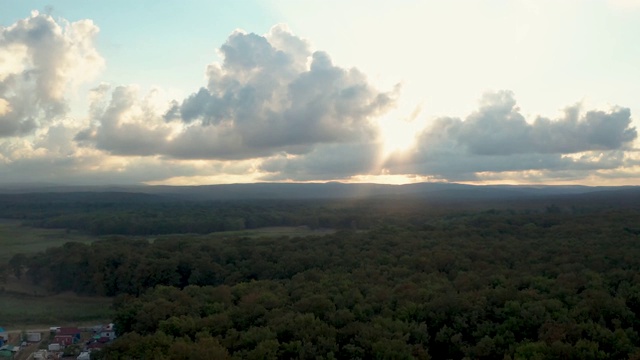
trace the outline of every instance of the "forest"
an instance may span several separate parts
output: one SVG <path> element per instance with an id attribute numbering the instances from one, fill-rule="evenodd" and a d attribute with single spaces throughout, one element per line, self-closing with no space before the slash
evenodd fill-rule
<path id="1" fill-rule="evenodd" d="M 515 201 L 486 201 L 438 202 L 407 197 L 394 197 L 356 200 L 200 201 L 123 200 L 105 195 L 103 201 L 64 198 L 44 201 L 10 200 L 0 216 L 18 218 L 31 225 L 86 231 L 106 236 L 90 244 L 72 242 L 37 253 L 15 255 L 4 268 L 14 276 L 43 286 L 53 293 L 72 291 L 78 294 L 112 296 L 119 339 L 96 355 L 104 359 L 484 359 L 640 359 L 640 206 L 637 202 L 558 197 Z M 220 231 L 282 225 L 337 229 L 334 233 L 318 236 L 249 237 Z"/>

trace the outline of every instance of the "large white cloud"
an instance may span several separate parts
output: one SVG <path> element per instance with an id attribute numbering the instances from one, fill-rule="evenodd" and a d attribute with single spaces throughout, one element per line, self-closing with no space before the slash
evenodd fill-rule
<path id="1" fill-rule="evenodd" d="M 524 117 L 519 111 L 512 93 L 508 91 L 484 94 L 479 110 L 471 115 L 464 121 L 457 119 L 438 119 L 435 127 L 440 132 L 445 132 L 450 135 L 457 145 L 466 148 L 469 153 L 480 155 L 509 155 L 519 153 L 573 153 L 591 150 L 607 150 L 618 149 L 628 144 L 638 136 L 635 128 L 630 128 L 630 110 L 626 108 L 616 108 L 609 112 L 597 111 L 589 111 L 580 119 L 580 109 L 576 106 L 566 108 L 564 118 L 553 120 L 539 117 L 531 124 L 527 123 Z"/>
<path id="2" fill-rule="evenodd" d="M 0 27 L 0 137 L 12 137 L 30 135 L 37 128 L 45 125 L 66 114 L 68 106 L 65 96 L 68 89 L 94 76 L 103 67 L 103 60 L 95 49 L 93 40 L 99 29 L 88 19 L 71 23 L 63 20 L 56 22 L 52 17 L 34 11 L 31 16 L 8 27 Z"/>
<path id="3" fill-rule="evenodd" d="M 140 102 L 135 91 L 121 87 L 116 89 L 107 103 L 92 106 L 94 125 L 80 133 L 77 139 L 83 144 L 120 155 L 160 155 L 172 158 L 189 159 L 216 159 L 223 160 L 260 158 L 283 154 L 302 154 L 312 152 L 318 146 L 341 144 L 370 143 L 380 136 L 374 119 L 393 105 L 394 92 L 386 93 L 374 89 L 357 69 L 344 69 L 334 65 L 326 53 L 318 51 L 312 52 L 308 43 L 290 32 L 283 26 L 276 26 L 265 36 L 235 31 L 219 49 L 223 62 L 210 64 L 207 68 L 208 84 L 180 102 L 174 101 L 162 116 L 152 116 Z"/>
<path id="4" fill-rule="evenodd" d="M 615 169 L 634 165 L 636 161 L 629 158 L 624 150 L 629 150 L 637 136 L 637 130 L 631 126 L 630 109 L 617 107 L 607 111 L 589 111 L 582 113 L 579 105 L 566 108 L 563 118 L 553 120 L 540 117 L 528 123 L 517 107 L 513 93 L 506 91 L 485 94 L 480 103 L 480 108 L 463 120 L 456 118 L 439 118 L 417 135 L 415 146 L 409 150 L 393 154 L 385 165 L 392 173 L 431 175 L 450 180 L 478 180 L 485 173 L 544 171 L 547 176 L 553 176 L 554 172 L 562 176 L 570 172 L 577 177 L 594 171 Z"/>

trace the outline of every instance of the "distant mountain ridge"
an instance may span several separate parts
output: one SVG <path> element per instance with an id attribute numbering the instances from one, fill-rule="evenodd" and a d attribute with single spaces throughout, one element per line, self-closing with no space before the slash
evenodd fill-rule
<path id="1" fill-rule="evenodd" d="M 185 186 L 149 186 L 143 185 L 121 186 L 65 186 L 49 184 L 28 184 L 0 185 L 0 194 L 7 195 L 12 194 L 30 198 L 39 194 L 48 193 L 51 199 L 63 199 L 73 192 L 75 200 L 134 201 L 184 200 L 192 201 L 207 200 L 258 200 L 279 199 L 283 200 L 344 199 L 387 197 L 404 197 L 447 200 L 445 199 L 491 200 L 565 196 L 586 195 L 599 197 L 616 196 L 627 194 L 640 195 L 640 186 L 580 186 L 482 185 L 471 185 L 455 183 L 416 183 L 400 185 L 365 183 L 350 183 L 329 182 L 325 183 L 262 183 Z"/>

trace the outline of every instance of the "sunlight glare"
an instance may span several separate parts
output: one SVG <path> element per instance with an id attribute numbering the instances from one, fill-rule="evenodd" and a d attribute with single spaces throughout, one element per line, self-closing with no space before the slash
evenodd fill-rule
<path id="1" fill-rule="evenodd" d="M 414 119 L 420 114 L 420 108 L 416 108 L 409 116 L 401 116 L 397 110 L 379 119 L 379 124 L 384 146 L 382 154 L 386 157 L 395 152 L 407 150 L 415 144 L 415 139 L 420 130 L 423 125 Z"/>

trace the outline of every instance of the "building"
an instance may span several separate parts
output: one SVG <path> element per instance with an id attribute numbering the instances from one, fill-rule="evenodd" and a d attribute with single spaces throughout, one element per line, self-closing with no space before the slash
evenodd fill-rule
<path id="1" fill-rule="evenodd" d="M 62 347 L 74 344 L 75 341 L 73 336 L 71 335 L 55 335 L 54 340 L 53 338 L 53 343 L 60 344 Z"/>
<path id="2" fill-rule="evenodd" d="M 116 337 L 115 328 L 113 323 L 110 323 L 110 324 L 103 326 L 100 332 L 100 337 L 103 338 L 107 338 L 111 341 L 115 339 Z"/>
<path id="3" fill-rule="evenodd" d="M 42 339 L 42 334 L 38 332 L 27 332 L 26 336 L 26 340 L 29 342 L 40 342 Z"/>
<path id="4" fill-rule="evenodd" d="M 81 334 L 80 330 L 76 327 L 70 327 L 68 328 L 59 328 L 56 332 L 54 338 L 54 342 L 63 345 L 61 346 L 66 346 L 74 344 L 80 340 Z"/>

